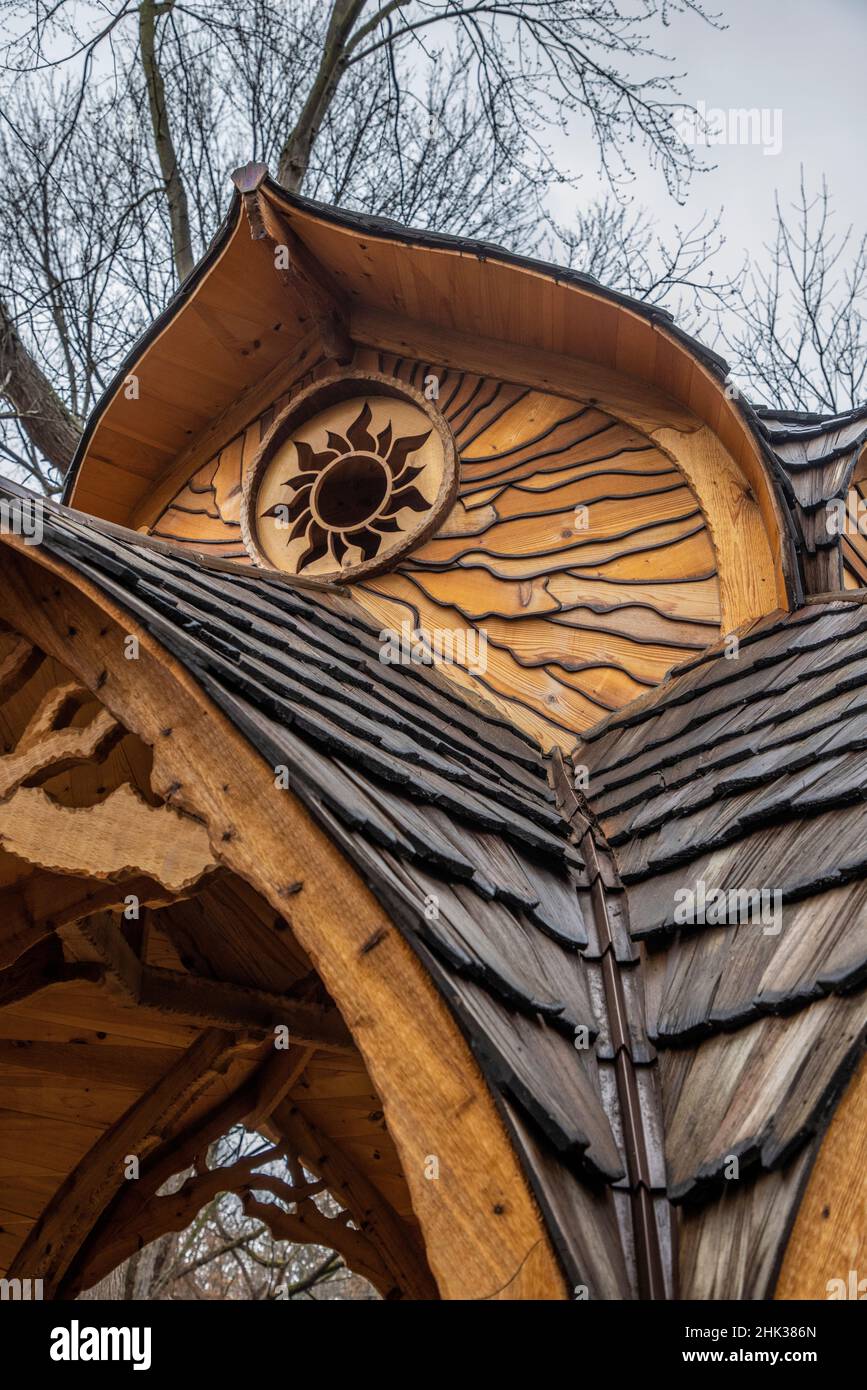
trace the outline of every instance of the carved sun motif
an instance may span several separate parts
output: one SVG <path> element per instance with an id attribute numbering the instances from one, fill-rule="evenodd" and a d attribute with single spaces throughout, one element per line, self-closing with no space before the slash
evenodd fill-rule
<path id="1" fill-rule="evenodd" d="M 291 428 L 263 460 L 255 507 L 255 545 L 269 563 L 285 571 L 314 578 L 349 577 L 384 567 L 436 521 L 448 482 L 443 435 L 430 413 L 414 400 L 373 392 L 338 401 Z"/>
<path id="2" fill-rule="evenodd" d="M 299 573 L 329 553 L 340 566 L 350 545 L 357 545 L 366 561 L 377 555 L 387 534 L 401 530 L 395 517 L 405 506 L 416 512 L 427 512 L 429 503 L 414 484 L 424 470 L 424 465 L 411 466 L 409 460 L 431 436 L 432 427 L 416 435 L 396 437 L 390 420 L 375 437 L 369 431 L 373 413 L 366 400 L 345 435 L 327 430 L 327 448 L 317 453 L 303 439 L 295 442 L 301 472 L 285 480 L 285 486 L 295 494 L 284 515 L 279 503 L 262 513 L 263 517 L 279 517 L 291 524 L 286 544 L 304 536 L 308 544 L 295 563 Z"/>

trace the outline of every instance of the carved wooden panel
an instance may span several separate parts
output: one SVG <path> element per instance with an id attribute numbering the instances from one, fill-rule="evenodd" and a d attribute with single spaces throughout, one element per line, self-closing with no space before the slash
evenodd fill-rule
<path id="1" fill-rule="evenodd" d="M 343 581 L 384 571 L 434 533 L 452 506 L 457 492 L 457 462 L 451 432 L 437 409 L 413 388 L 396 386 L 392 378 L 355 369 L 310 385 L 277 417 L 244 479 L 241 518 L 243 539 L 252 556 L 264 564 L 305 578 Z"/>
<path id="2" fill-rule="evenodd" d="M 487 698 L 543 743 L 573 745 L 574 735 L 657 684 L 671 667 L 713 641 L 720 631 L 720 598 L 713 545 L 697 499 L 674 462 L 642 434 L 594 407 L 512 384 L 359 348 L 353 368 L 394 378 L 431 398 L 452 432 L 460 463 L 457 499 L 435 533 L 374 578 L 360 576 L 352 591 L 384 628 L 402 635 L 421 629 L 457 681 Z M 242 482 L 276 416 L 290 399 L 285 396 L 184 484 L 152 526 L 155 535 L 229 558 L 248 558 L 241 532 Z M 296 393 L 318 375 L 316 371 L 296 385 Z"/>

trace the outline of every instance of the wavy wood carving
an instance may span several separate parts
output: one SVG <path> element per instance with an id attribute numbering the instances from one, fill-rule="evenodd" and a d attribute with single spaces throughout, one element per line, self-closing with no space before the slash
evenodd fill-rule
<path id="1" fill-rule="evenodd" d="M 0 801 L 5 800 L 25 782 L 32 784 L 38 780 L 45 780 L 77 764 L 101 758 L 123 734 L 121 726 L 105 708 L 99 707 L 90 722 L 81 727 L 56 728 L 55 724 L 69 704 L 91 699 L 90 694 L 73 682 L 56 687 L 47 693 L 33 715 L 13 752 L 0 759 Z"/>
<path id="2" fill-rule="evenodd" d="M 183 892 L 216 866 L 205 828 L 167 805 L 153 807 L 128 784 L 123 784 L 102 802 L 86 808 L 62 806 L 38 788 L 21 788 L 0 806 L 0 846 L 38 868 L 104 881 L 142 873 L 173 893 Z"/>
<path id="3" fill-rule="evenodd" d="M 418 389 L 437 390 L 437 404 L 453 432 L 461 461 L 458 499 L 437 532 L 389 572 L 357 583 L 352 591 L 384 628 L 456 633 L 471 657 L 480 638 L 487 643 L 483 670 L 470 660 L 446 668 L 460 683 L 491 699 L 546 746 L 556 741 L 570 747 L 575 734 L 658 683 L 670 667 L 714 641 L 721 628 L 721 602 L 714 550 L 699 504 L 680 470 L 648 437 L 598 409 L 517 385 L 359 348 L 354 367 L 395 377 Z M 153 535 L 224 556 L 245 558 L 239 519 L 240 481 L 274 415 L 271 409 L 184 483 L 153 525 Z M 287 393 L 273 407 L 279 411 L 291 397 Z"/>

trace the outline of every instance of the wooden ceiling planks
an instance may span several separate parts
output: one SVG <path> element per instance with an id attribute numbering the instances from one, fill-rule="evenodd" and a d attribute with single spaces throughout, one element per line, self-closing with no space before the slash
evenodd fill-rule
<path id="1" fill-rule="evenodd" d="M 234 234 L 217 255 L 212 268 L 219 270 L 218 284 L 205 275 L 193 288 L 183 288 L 175 302 L 189 311 L 175 317 L 170 306 L 161 329 L 110 392 L 111 403 L 105 423 L 88 454 L 87 475 L 75 490 L 74 504 L 103 515 L 113 507 L 121 480 L 117 475 L 91 475 L 92 462 L 112 463 L 117 470 L 157 481 L 195 436 L 207 430 L 246 387 L 254 389 L 291 354 L 308 332 L 303 303 L 277 279 L 273 257 L 251 243 L 245 221 L 240 218 Z M 126 509 L 114 515 L 125 521 L 143 494 L 139 489 Z M 127 378 L 134 369 L 136 382 L 129 392 Z"/>
<path id="2" fill-rule="evenodd" d="M 321 347 L 315 334 L 308 333 L 261 378 L 250 384 L 210 421 L 205 429 L 181 448 L 170 470 L 161 477 L 139 507 L 129 519 L 134 528 L 151 523 L 182 485 L 201 467 L 238 436 L 271 405 L 302 379 L 321 360 Z"/>
<path id="3" fill-rule="evenodd" d="M 670 397 L 666 413 L 672 424 L 676 418 L 673 402 L 682 402 L 714 431 L 725 423 L 726 443 L 754 489 L 769 535 L 781 532 L 781 510 L 765 472 L 757 442 L 747 427 L 735 401 L 725 398 L 718 378 L 668 330 L 661 316 L 647 331 L 623 329 L 629 344 L 618 358 L 622 322 L 639 318 L 635 311 L 587 288 L 559 283 L 539 268 L 501 263 L 488 252 L 482 268 L 473 254 L 413 245 L 409 236 L 402 249 L 413 267 L 419 266 L 416 278 L 421 288 L 403 312 L 425 324 L 461 329 L 488 339 L 498 339 L 545 353 L 571 355 L 585 367 L 590 363 L 624 372 L 624 361 L 636 370 L 627 387 L 634 405 L 641 398 L 643 382 L 651 382 Z M 386 241 L 352 237 L 350 230 L 329 225 L 321 217 L 316 224 L 316 246 L 332 271 L 356 297 L 380 310 L 393 311 L 385 290 L 394 272 L 388 258 L 393 249 Z M 446 284 L 450 293 L 437 299 L 421 291 L 432 283 Z M 295 212 L 296 229 L 303 235 L 307 211 Z M 495 286 L 502 281 L 500 293 L 486 294 L 489 283 Z M 363 245 L 363 262 L 355 253 Z"/>

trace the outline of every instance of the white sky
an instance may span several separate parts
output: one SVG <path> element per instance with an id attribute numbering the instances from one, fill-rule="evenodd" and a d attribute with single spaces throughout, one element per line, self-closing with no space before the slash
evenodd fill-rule
<path id="1" fill-rule="evenodd" d="M 782 113 L 782 150 L 777 156 L 765 156 L 759 146 L 717 146 L 699 151 L 705 162 L 718 165 L 712 172 L 695 175 L 686 207 L 680 208 L 670 199 L 660 173 L 643 170 L 636 154 L 639 176 L 629 189 L 636 202 L 648 207 L 664 231 L 677 223 L 689 226 L 706 209 L 724 208 L 723 226 L 728 238 L 726 262 L 740 263 L 744 246 L 756 252 L 770 236 L 774 218 L 774 189 L 778 188 L 784 205 L 796 196 L 801 163 L 810 188 L 818 188 L 825 173 L 834 201 L 838 229 L 853 223 L 858 239 L 867 225 L 867 183 L 863 150 L 867 131 L 867 83 L 863 69 L 867 52 L 867 0 L 711 0 L 707 8 L 719 10 L 729 27 L 719 33 L 692 15 L 677 18 L 655 46 L 676 57 L 671 70 L 687 74 L 680 85 L 684 101 L 712 108 L 779 108 Z M 580 185 L 588 203 L 605 188 L 601 180 L 590 171 Z M 565 221 L 574 206 L 574 194 L 558 199 L 558 213 Z M 583 140 L 567 152 L 573 168 L 580 163 Z M 586 168 L 594 169 L 593 153 L 587 146 Z"/>

